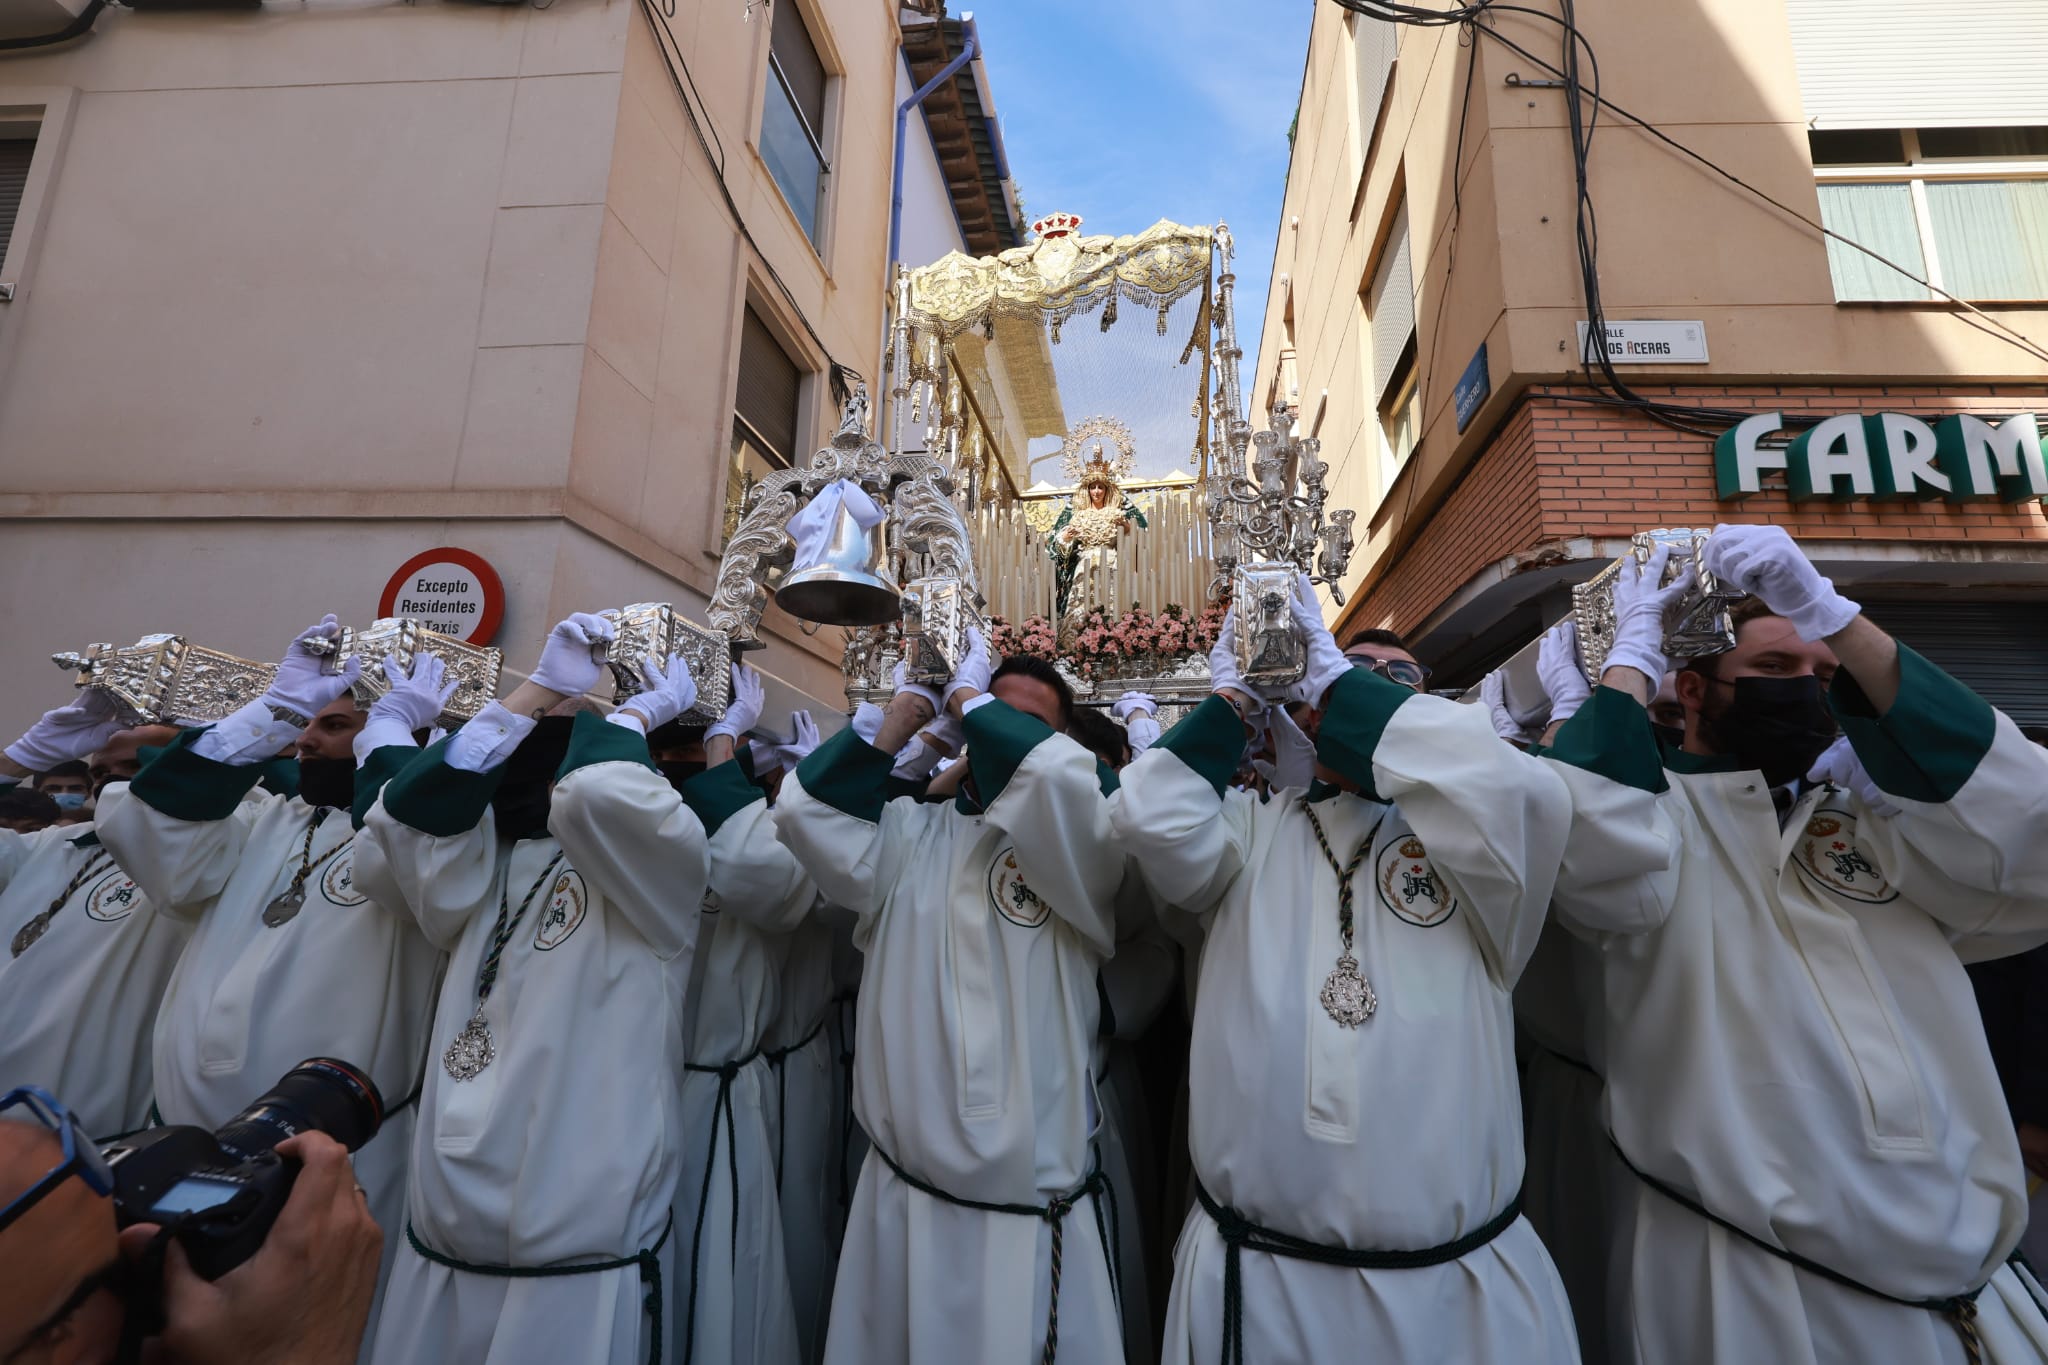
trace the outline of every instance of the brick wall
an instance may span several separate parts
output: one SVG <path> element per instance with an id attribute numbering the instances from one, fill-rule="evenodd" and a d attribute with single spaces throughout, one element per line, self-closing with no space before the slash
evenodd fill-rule
<path id="1" fill-rule="evenodd" d="M 1615 537 L 1658 526 L 1709 525 L 1719 521 L 1781 523 L 1802 539 L 1853 538 L 1892 541 L 2038 542 L 2048 546 L 2048 516 L 2039 502 L 1792 502 L 1779 489 L 1724 503 L 1715 498 L 1712 442 L 1671 430 L 1631 411 L 1560 399 L 1568 390 L 1534 387 L 1403 551 L 1399 552 L 1346 616 L 1347 628 L 1382 625 L 1405 631 L 1417 627 L 1477 572 L 1507 557 L 1576 536 Z M 1637 387 L 1643 395 L 1751 412 L 1781 411 L 1788 417 L 1895 411 L 1934 421 L 1959 412 L 1998 417 L 2016 411 L 2048 412 L 2048 386 L 1859 386 Z"/>

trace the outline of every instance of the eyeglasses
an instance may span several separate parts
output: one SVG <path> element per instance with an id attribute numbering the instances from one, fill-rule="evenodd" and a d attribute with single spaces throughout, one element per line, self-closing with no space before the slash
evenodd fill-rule
<path id="1" fill-rule="evenodd" d="M 111 1196 L 114 1186 L 112 1173 L 94 1142 L 85 1131 L 76 1115 L 50 1094 L 37 1086 L 22 1086 L 0 1095 L 0 1114 L 20 1107 L 30 1119 L 59 1136 L 62 1144 L 62 1161 L 0 1211 L 0 1231 L 11 1225 L 67 1179 L 77 1175 L 96 1195 Z"/>
<path id="2" fill-rule="evenodd" d="M 1380 659 L 1360 654 L 1353 654 L 1345 656 L 1352 667 L 1377 673 L 1393 682 L 1417 691 L 1422 690 L 1432 675 L 1432 669 L 1415 661 L 1400 659 Z"/>

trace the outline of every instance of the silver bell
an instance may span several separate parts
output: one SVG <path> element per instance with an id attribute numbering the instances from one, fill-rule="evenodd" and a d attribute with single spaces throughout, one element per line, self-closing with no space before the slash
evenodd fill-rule
<path id="1" fill-rule="evenodd" d="M 846 626 L 873 626 L 895 621 L 900 613 L 901 590 L 885 569 L 882 527 L 862 529 L 852 512 L 842 505 L 838 510 L 829 537 L 816 562 L 790 572 L 774 590 L 775 602 L 791 615 L 815 623 Z"/>

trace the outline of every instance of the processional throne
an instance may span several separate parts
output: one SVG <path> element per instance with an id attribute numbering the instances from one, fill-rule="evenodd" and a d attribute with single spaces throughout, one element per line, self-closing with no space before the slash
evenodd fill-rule
<path id="1" fill-rule="evenodd" d="M 1078 216 L 1056 213 L 1033 223 L 1036 241 L 991 257 L 949 256 L 894 275 L 886 411 L 875 435 L 865 390 L 850 399 L 835 437 L 806 467 L 774 472 L 747 491 L 719 573 L 709 620 L 741 649 L 753 646 L 768 597 L 801 620 L 847 627 L 844 665 L 850 699 L 882 699 L 899 658 L 917 678 L 942 679 L 956 663 L 970 627 L 981 629 L 999 653 L 1035 653 L 1063 669 L 1082 703 L 1106 704 L 1129 689 L 1153 693 L 1169 718 L 1209 692 L 1206 655 L 1233 590 L 1243 597 L 1242 662 L 1274 679 L 1301 665 L 1284 644 L 1294 574 L 1305 570 L 1336 592 L 1351 550 L 1351 512 L 1324 510 L 1326 466 L 1284 408 L 1256 436 L 1243 415 L 1229 230 L 1162 222 L 1134 236 L 1081 236 Z"/>

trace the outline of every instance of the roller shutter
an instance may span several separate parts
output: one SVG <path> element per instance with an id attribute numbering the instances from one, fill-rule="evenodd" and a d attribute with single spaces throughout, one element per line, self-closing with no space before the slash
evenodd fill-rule
<path id="1" fill-rule="evenodd" d="M 2048 725 L 2048 603 L 1864 602 L 1864 610 L 1871 620 L 1981 694 L 2020 725 Z"/>
<path id="2" fill-rule="evenodd" d="M 1787 15 L 1800 88 L 1810 126 L 1820 128 L 1962 126 L 2004 126 L 2048 123 L 2048 6 L 2043 0 L 1971 0 L 1967 3 L 1930 3 L 1926 0 L 1786 0 Z"/>

